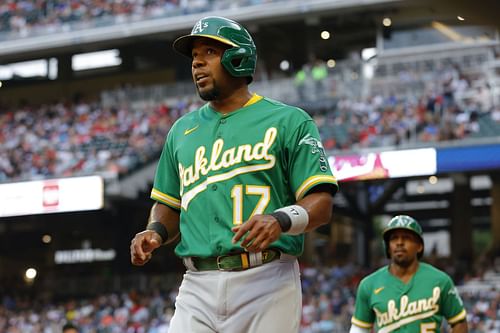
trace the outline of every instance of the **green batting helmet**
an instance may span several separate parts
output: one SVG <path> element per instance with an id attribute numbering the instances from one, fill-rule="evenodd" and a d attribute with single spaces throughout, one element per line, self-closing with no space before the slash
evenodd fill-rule
<path id="1" fill-rule="evenodd" d="M 211 16 L 203 18 L 196 23 L 189 35 L 182 36 L 176 39 L 173 44 L 173 48 L 178 52 L 190 58 L 191 58 L 192 44 L 194 39 L 201 37 L 213 39 L 230 46 L 224 53 L 221 58 L 221 62 L 224 68 L 234 77 L 248 77 L 251 83 L 255 71 L 257 59 L 256 47 L 250 34 L 242 25 L 232 20 L 221 17 Z"/>
<path id="2" fill-rule="evenodd" d="M 404 229 L 412 231 L 413 233 L 417 235 L 419 239 L 423 246 L 424 246 L 423 236 L 423 232 L 421 227 L 417 221 L 413 218 L 409 216 L 405 215 L 399 215 L 392 218 L 389 222 L 385 228 L 382 233 L 384 242 L 384 246 L 387 258 L 390 258 L 389 247 L 389 241 L 390 235 L 392 230 L 400 229 Z M 418 259 L 422 258 L 423 252 L 423 248 L 422 251 L 417 254 Z"/>

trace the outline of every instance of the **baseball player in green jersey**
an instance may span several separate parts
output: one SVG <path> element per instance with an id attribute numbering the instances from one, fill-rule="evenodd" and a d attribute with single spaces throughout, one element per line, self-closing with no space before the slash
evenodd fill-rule
<path id="1" fill-rule="evenodd" d="M 337 183 L 331 172 L 316 126 L 310 116 L 300 109 L 249 92 L 248 85 L 252 81 L 257 59 L 256 48 L 248 31 L 238 23 L 222 17 L 206 17 L 197 22 L 189 35 L 178 38 L 173 45 L 175 50 L 191 58 L 192 77 L 200 97 L 208 103 L 178 120 L 169 131 L 157 169 L 151 198 L 155 200 L 146 230 L 136 234 L 131 245 L 131 260 L 134 265 L 143 265 L 150 259 L 153 251 L 161 245 L 180 238 L 174 252 L 182 259 L 187 269 L 176 300 L 176 310 L 170 324 L 170 332 L 179 333 L 214 332 L 227 333 L 250 332 L 298 332 L 301 313 L 301 289 L 297 258 L 303 251 L 304 233 L 330 221 L 332 213 L 332 199 L 337 189 Z"/>
<path id="2" fill-rule="evenodd" d="M 365 277 L 358 287 L 354 313 L 350 333 L 369 333 L 373 327 L 374 332 L 383 333 L 396 332 L 419 333 L 439 333 L 443 317 L 451 325 L 453 333 L 463 333 L 468 331 L 466 319 L 466 313 L 461 299 L 451 279 L 447 274 L 428 264 L 419 261 L 423 253 L 424 245 L 421 227 L 415 219 L 405 215 L 400 215 L 391 219 L 383 232 L 384 245 L 387 257 L 391 260 L 390 264 Z"/>

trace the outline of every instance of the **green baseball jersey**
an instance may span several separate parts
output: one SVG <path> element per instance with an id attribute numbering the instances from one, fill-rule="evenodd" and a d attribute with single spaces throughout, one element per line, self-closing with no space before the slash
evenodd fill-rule
<path id="1" fill-rule="evenodd" d="M 445 273 L 428 264 L 420 262 L 418 270 L 409 282 L 405 283 L 389 272 L 388 265 L 382 268 L 363 279 L 358 288 L 354 313 L 351 324 L 368 329 L 375 325 L 375 332 L 381 333 L 396 332 L 421 333 L 439 333 L 443 316 L 451 325 L 465 319 L 466 313 L 461 299 L 450 277 Z"/>
<path id="2" fill-rule="evenodd" d="M 308 191 L 319 184 L 329 184 L 334 194 L 338 184 L 332 174 L 314 122 L 305 111 L 255 94 L 245 106 L 225 115 L 215 111 L 209 104 L 185 115 L 174 124 L 168 134 L 157 169 L 151 198 L 180 211 L 180 223 L 181 239 L 175 250 L 178 256 L 199 256 L 203 257 L 223 255 L 235 250 L 241 251 L 239 244 L 232 244 L 233 233 L 231 228 L 248 220 L 252 215 L 270 213 L 277 209 L 294 203 L 304 197 Z M 272 246 L 292 255 L 300 255 L 303 250 L 303 236 L 282 235 Z"/>

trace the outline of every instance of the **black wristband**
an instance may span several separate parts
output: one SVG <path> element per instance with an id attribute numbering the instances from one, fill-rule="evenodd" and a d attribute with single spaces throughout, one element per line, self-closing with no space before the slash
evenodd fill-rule
<path id="1" fill-rule="evenodd" d="M 151 222 L 147 225 L 146 230 L 150 230 L 154 231 L 159 234 L 162 240 L 162 245 L 166 243 L 168 239 L 168 232 L 165 226 L 160 222 Z"/>
<path id="2" fill-rule="evenodd" d="M 280 226 L 282 232 L 286 232 L 290 230 L 291 226 L 291 220 L 290 218 L 285 212 L 281 211 L 277 211 L 270 214 L 269 215 L 273 216 L 278 222 Z"/>

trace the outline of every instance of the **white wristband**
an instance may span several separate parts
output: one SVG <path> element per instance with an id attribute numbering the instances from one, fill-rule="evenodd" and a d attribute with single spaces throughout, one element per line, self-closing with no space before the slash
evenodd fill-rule
<path id="1" fill-rule="evenodd" d="M 291 205 L 276 210 L 276 212 L 284 212 L 289 217 L 291 222 L 291 226 L 289 230 L 285 232 L 285 234 L 294 235 L 298 235 L 304 233 L 305 230 L 309 222 L 309 216 L 306 210 L 302 206 L 296 205 Z"/>

